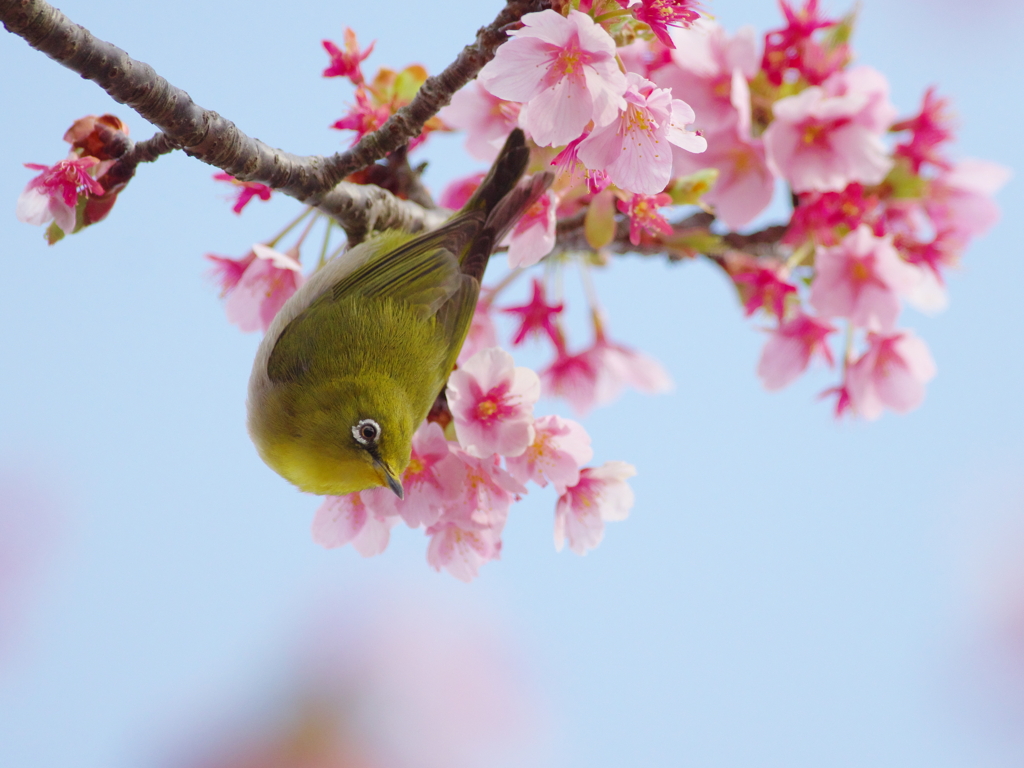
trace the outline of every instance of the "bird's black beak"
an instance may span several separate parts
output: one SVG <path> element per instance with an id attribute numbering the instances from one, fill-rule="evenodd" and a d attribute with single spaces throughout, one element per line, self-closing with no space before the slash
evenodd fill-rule
<path id="1" fill-rule="evenodd" d="M 400 481 L 395 477 L 390 469 L 381 461 L 375 459 L 375 464 L 385 477 L 387 485 L 395 494 L 400 499 L 404 499 L 404 490 Z"/>

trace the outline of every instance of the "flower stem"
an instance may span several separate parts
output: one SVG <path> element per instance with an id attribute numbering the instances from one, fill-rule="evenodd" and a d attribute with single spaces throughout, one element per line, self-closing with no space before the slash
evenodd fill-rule
<path id="1" fill-rule="evenodd" d="M 326 263 L 330 237 L 332 232 L 332 228 L 334 223 L 332 218 L 328 217 L 324 238 L 318 261 L 317 268 L 318 270 Z"/>
<path id="2" fill-rule="evenodd" d="M 275 248 L 278 242 L 300 223 L 308 215 L 316 209 L 308 205 L 303 212 L 292 221 L 271 240 L 266 243 L 267 247 L 271 248 Z"/>

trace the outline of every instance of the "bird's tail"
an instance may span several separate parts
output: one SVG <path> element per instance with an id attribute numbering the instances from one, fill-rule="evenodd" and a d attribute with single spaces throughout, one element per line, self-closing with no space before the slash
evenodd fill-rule
<path id="1" fill-rule="evenodd" d="M 517 127 L 511 132 L 498 156 L 487 175 L 465 206 L 462 211 L 482 211 L 486 217 L 479 233 L 473 238 L 460 258 L 460 268 L 462 272 L 481 280 L 492 252 L 525 212 L 548 188 L 555 178 L 551 172 L 539 173 L 521 180 L 529 161 L 529 152 L 523 131 Z"/>

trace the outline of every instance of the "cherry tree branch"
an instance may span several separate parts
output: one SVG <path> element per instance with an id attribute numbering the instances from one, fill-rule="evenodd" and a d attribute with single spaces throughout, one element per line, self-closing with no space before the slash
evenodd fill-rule
<path id="1" fill-rule="evenodd" d="M 261 182 L 333 216 L 355 241 L 374 228 L 399 227 L 413 231 L 438 225 L 441 215 L 382 190 L 373 191 L 339 182 L 403 146 L 420 133 L 425 122 L 449 102 L 452 95 L 472 79 L 506 39 L 506 29 L 526 13 L 550 6 L 549 0 L 509 0 L 492 23 L 479 29 L 475 42 L 465 47 L 440 74 L 427 79 L 411 102 L 397 111 L 379 130 L 365 136 L 349 150 L 329 156 L 296 156 L 250 137 L 229 120 L 194 103 L 187 93 L 162 77 L 149 65 L 134 59 L 119 47 L 98 38 L 43 0 L 0 0 L 0 20 L 8 31 L 25 39 L 30 46 L 102 87 L 115 101 L 125 104 L 163 131 L 151 140 L 132 146 L 124 172 L 129 179 L 136 163 L 151 160 L 175 147 L 242 180 Z"/>

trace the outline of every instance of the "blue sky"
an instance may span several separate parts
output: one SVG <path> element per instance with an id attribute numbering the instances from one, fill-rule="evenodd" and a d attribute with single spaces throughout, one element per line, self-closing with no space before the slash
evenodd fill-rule
<path id="1" fill-rule="evenodd" d="M 1016 179 L 999 194 L 1003 222 L 973 247 L 950 280 L 951 306 L 934 319 L 907 310 L 903 320 L 928 342 L 940 368 L 922 408 L 905 417 L 886 416 L 876 423 L 836 423 L 816 394 L 832 380 L 814 372 L 780 394 L 764 393 L 753 374 L 763 335 L 743 319 L 731 289 L 712 267 L 624 257 L 597 277 L 614 336 L 662 360 L 677 384 L 672 395 L 628 395 L 586 420 L 598 461 L 623 458 L 638 467 L 632 518 L 610 526 L 602 546 L 584 558 L 551 547 L 553 493 L 536 492 L 512 510 L 502 556 L 469 587 L 427 568 L 423 535 L 399 528 L 385 555 L 365 561 L 350 549 L 323 551 L 309 539 L 315 499 L 297 493 L 260 463 L 244 431 L 244 392 L 257 339 L 227 324 L 202 254 L 239 255 L 280 228 L 298 206 L 280 198 L 233 216 L 209 168 L 178 153 L 140 170 L 106 222 L 48 249 L 39 230 L 15 221 L 12 206 L 29 176 L 22 162 L 54 162 L 64 151 L 61 134 L 78 115 L 114 111 L 142 138 L 153 129 L 88 83 L 6 34 L 0 36 L 0 196 L 10 211 L 0 222 L 0 462 L 26 477 L 59 509 L 59 524 L 0 672 L 0 764 L 14 768 L 134 768 L 167 764 L 166 745 L 188 742 L 204 723 L 273 688 L 304 625 L 351 599 L 390 605 L 396 593 L 499 631 L 518 656 L 544 725 L 527 750 L 531 764 L 567 766 L 944 767 L 1018 765 L 1022 744 L 988 723 L 1000 706 L 975 679 L 972 638 L 985 632 L 969 581 L 990 549 L 1024 514 L 1024 361 L 1019 304 L 1024 268 L 1017 225 L 1024 202 Z M 326 127 L 343 113 L 348 90 L 318 76 L 327 61 L 318 42 L 350 26 L 377 45 L 369 66 L 421 63 L 435 73 L 493 17 L 500 3 L 457 0 L 431 15 L 422 2 L 272 4 L 233 2 L 164 4 L 67 0 L 61 9 L 264 141 L 300 154 L 334 152 L 341 136 Z M 955 153 L 1022 168 L 1020 92 L 1024 91 L 1024 13 L 1008 5 L 865 0 L 854 42 L 859 60 L 888 74 L 899 112 L 911 114 L 930 83 L 952 98 L 960 127 Z M 449 136 L 421 150 L 433 189 L 478 167 Z M 729 31 L 751 22 L 762 32 L 779 21 L 773 3 L 709 3 Z"/>

